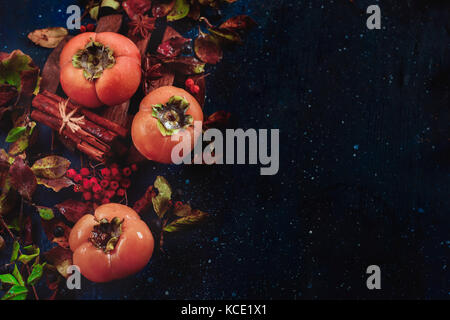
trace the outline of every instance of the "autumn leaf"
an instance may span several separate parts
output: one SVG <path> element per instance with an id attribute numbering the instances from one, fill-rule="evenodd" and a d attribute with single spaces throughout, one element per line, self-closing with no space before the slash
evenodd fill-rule
<path id="1" fill-rule="evenodd" d="M 128 0 L 123 2 L 122 1 L 122 6 L 129 17 L 132 19 L 137 15 L 140 14 L 144 14 L 148 11 L 149 11 L 152 6 L 152 1 L 150 0 Z"/>
<path id="2" fill-rule="evenodd" d="M 257 23 L 250 17 L 246 15 L 241 15 L 230 18 L 219 26 L 220 29 L 227 29 L 235 31 L 247 31 L 251 29 L 257 25 Z"/>
<path id="3" fill-rule="evenodd" d="M 72 261 L 72 253 L 70 249 L 66 249 L 61 247 L 55 247 L 44 253 L 44 256 L 47 261 L 54 266 L 57 270 L 63 277 L 67 278 L 69 275 L 67 271 L 67 267 L 71 266 L 73 264 Z"/>
<path id="4" fill-rule="evenodd" d="M 153 4 L 152 13 L 154 17 L 159 18 L 166 16 L 171 12 L 175 5 L 176 1 L 176 0 L 165 1 L 163 0 L 158 0 Z"/>
<path id="5" fill-rule="evenodd" d="M 71 199 L 69 199 L 65 201 L 56 205 L 55 206 L 64 217 L 69 221 L 73 223 L 75 223 L 84 215 L 92 212 L 93 211 L 92 207 L 85 202 L 83 202 Z"/>
<path id="6" fill-rule="evenodd" d="M 199 59 L 206 63 L 211 64 L 216 64 L 222 59 L 223 55 L 223 51 L 218 42 L 217 39 L 210 35 L 204 33 L 200 31 L 199 36 L 195 39 L 194 49 L 196 54 Z"/>
<path id="7" fill-rule="evenodd" d="M 176 220 L 164 227 L 163 231 L 169 233 L 179 231 L 194 226 L 194 225 L 199 223 L 205 219 L 208 215 L 208 214 L 199 210 L 193 210 L 191 215 L 186 216 Z"/>
<path id="8" fill-rule="evenodd" d="M 26 55 L 20 50 L 14 50 L 13 52 L 9 53 L 0 52 L 0 87 L 7 86 L 14 86 L 20 94 L 28 96 L 32 95 L 38 83 L 39 72 L 39 68 L 35 65 L 30 56 Z"/>
<path id="9" fill-rule="evenodd" d="M 161 219 L 168 210 L 170 206 L 170 202 L 172 193 L 171 187 L 165 178 L 159 175 L 154 182 L 154 186 L 158 191 L 158 195 L 152 198 L 153 207 L 158 216 L 159 216 Z"/>
<path id="10" fill-rule="evenodd" d="M 181 57 L 169 58 L 162 58 L 161 60 L 165 65 L 166 67 L 175 72 L 184 75 L 191 75 L 200 74 L 205 71 L 205 63 L 201 61 L 194 57 L 180 56 Z"/>
<path id="11" fill-rule="evenodd" d="M 48 156 L 43 158 L 36 161 L 31 168 L 36 176 L 39 177 L 49 179 L 57 179 L 62 177 L 66 174 L 67 170 L 70 166 L 71 162 L 67 159 L 56 155 L 51 155 L 53 156 Z"/>
<path id="12" fill-rule="evenodd" d="M 181 52 L 183 47 L 186 43 L 191 41 L 191 39 L 183 38 L 185 37 L 177 36 L 179 37 L 174 37 L 167 40 L 163 42 L 158 46 L 157 51 L 159 54 L 165 57 L 174 57 L 179 56 Z"/>
<path id="13" fill-rule="evenodd" d="M 188 15 L 190 9 L 190 5 L 188 1 L 189 0 L 176 0 L 173 9 L 171 10 L 167 16 L 167 21 L 174 21 L 182 19 Z"/>
<path id="14" fill-rule="evenodd" d="M 17 88 L 15 86 L 8 84 L 4 84 L 0 85 L 0 107 L 6 106 L 10 103 L 17 98 L 18 94 Z M 8 108 L 4 108 L 5 110 Z"/>
<path id="15" fill-rule="evenodd" d="M 49 48 L 53 48 L 57 47 L 60 42 L 68 35 L 68 29 L 61 27 L 50 27 L 52 28 L 38 29 L 33 31 L 28 34 L 28 38 L 34 43 L 42 47 Z"/>
<path id="16" fill-rule="evenodd" d="M 36 210 L 37 209 L 39 214 L 42 219 L 48 221 L 54 218 L 54 214 L 52 209 L 47 207 L 40 206 L 36 206 Z"/>
<path id="17" fill-rule="evenodd" d="M 31 138 L 33 137 L 33 133 L 36 126 L 36 122 L 33 121 L 26 124 L 26 130 L 10 145 L 9 150 L 9 154 L 12 156 L 16 156 L 22 153 L 29 147 Z"/>
<path id="18" fill-rule="evenodd" d="M 21 196 L 30 201 L 35 189 L 36 191 L 37 182 L 36 178 L 31 168 L 26 165 L 24 161 L 21 157 L 16 157 L 14 162 L 11 166 L 9 170 L 9 174 L 11 178 L 11 184 L 16 191 L 18 191 Z"/>
<path id="19" fill-rule="evenodd" d="M 204 130 L 213 128 L 218 129 L 224 129 L 228 128 L 231 116 L 231 113 L 226 111 L 221 110 L 216 112 L 212 114 L 204 121 L 203 126 Z"/>
<path id="20" fill-rule="evenodd" d="M 70 234 L 71 228 L 67 226 L 64 222 L 59 219 L 55 218 L 47 221 L 42 219 L 41 222 L 45 233 L 49 241 L 56 243 L 60 246 L 64 248 L 69 248 L 68 239 Z M 61 235 L 58 233 L 60 229 Z"/>
<path id="21" fill-rule="evenodd" d="M 6 136 L 5 142 L 11 143 L 17 141 L 20 137 L 26 130 L 26 127 L 24 126 L 19 126 L 21 127 L 16 127 L 11 129 L 8 133 L 7 138 Z"/>
<path id="22" fill-rule="evenodd" d="M 70 187 L 71 186 L 75 184 L 72 180 L 66 177 L 63 177 L 55 179 L 48 179 L 37 177 L 37 181 L 38 185 L 42 185 L 56 192 L 58 192 L 64 188 Z"/>

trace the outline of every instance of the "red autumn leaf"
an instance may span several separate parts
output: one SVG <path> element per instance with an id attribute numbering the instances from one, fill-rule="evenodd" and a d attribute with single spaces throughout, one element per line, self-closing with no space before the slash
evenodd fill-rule
<path id="1" fill-rule="evenodd" d="M 183 47 L 186 43 L 191 41 L 191 39 L 188 39 L 180 36 L 176 36 L 169 39 L 161 43 L 158 47 L 157 52 L 161 55 L 168 58 L 175 57 L 179 55 L 180 54 Z"/>
<path id="2" fill-rule="evenodd" d="M 122 3 L 124 10 L 131 19 L 132 19 L 138 14 L 144 14 L 148 11 L 149 11 L 152 5 L 152 4 L 151 0 L 128 0 Z"/>
<path id="3" fill-rule="evenodd" d="M 227 29 L 235 31 L 247 31 L 256 26 L 257 24 L 252 18 L 246 15 L 242 15 L 231 18 L 220 25 L 219 29 Z"/>
<path id="4" fill-rule="evenodd" d="M 215 38 L 208 34 L 201 32 L 195 41 L 194 49 L 196 54 L 199 59 L 206 63 L 211 64 L 216 64 L 222 59 L 223 55 L 223 51 L 218 42 Z"/>
<path id="5" fill-rule="evenodd" d="M 0 86 L 0 107 L 7 106 L 10 102 L 11 104 L 12 100 L 17 98 L 18 94 L 16 87 L 12 85 L 7 84 L 3 84 L 1 85 Z"/>
<path id="6" fill-rule="evenodd" d="M 69 248 L 68 240 L 71 229 L 62 221 L 56 218 L 50 220 L 46 220 L 40 219 L 45 233 L 49 241 L 56 243 L 60 246 L 64 248 Z"/>
<path id="7" fill-rule="evenodd" d="M 16 157 L 14 161 L 9 170 L 9 174 L 11 178 L 11 183 L 14 189 L 18 191 L 21 196 L 30 201 L 35 189 L 36 191 L 37 182 L 36 178 L 31 168 L 26 165 L 24 161 L 21 157 Z"/>
<path id="8" fill-rule="evenodd" d="M 158 0 L 153 4 L 152 13 L 154 17 L 159 18 L 166 16 L 171 12 L 175 4 L 176 0 L 169 0 L 171 1 L 163 0 Z"/>
<path id="9" fill-rule="evenodd" d="M 191 75 L 200 74 L 204 72 L 205 63 L 194 57 L 190 56 L 179 56 L 181 57 L 169 58 L 162 58 L 161 61 L 171 70 L 177 73 L 184 75 Z"/>
<path id="10" fill-rule="evenodd" d="M 56 205 L 55 206 L 64 217 L 69 221 L 73 223 L 75 223 L 84 215 L 88 213 L 92 213 L 93 210 L 91 206 L 84 202 L 83 202 L 70 199 Z"/>

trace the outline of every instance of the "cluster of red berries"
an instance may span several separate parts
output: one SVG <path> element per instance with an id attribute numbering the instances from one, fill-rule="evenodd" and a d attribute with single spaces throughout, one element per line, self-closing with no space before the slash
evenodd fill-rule
<path id="1" fill-rule="evenodd" d="M 90 23 L 86 25 L 81 25 L 80 28 L 80 32 L 83 33 L 87 31 L 91 32 L 94 31 L 95 27 L 95 25 L 91 23 Z"/>
<path id="2" fill-rule="evenodd" d="M 79 172 L 74 169 L 69 169 L 66 174 L 68 178 L 72 179 L 76 183 L 74 186 L 74 191 L 78 193 L 82 193 L 82 196 L 85 201 L 92 201 L 97 204 L 103 204 L 110 203 L 113 198 L 116 197 L 122 198 L 126 195 L 126 191 L 131 185 L 131 181 L 129 178 L 138 168 L 135 163 L 128 167 L 121 168 L 116 164 L 112 164 L 111 166 L 103 168 L 99 172 L 95 170 L 90 170 L 87 168 L 81 168 Z"/>
<path id="3" fill-rule="evenodd" d="M 194 94 L 198 94 L 200 92 L 200 88 L 199 86 L 195 84 L 194 80 L 192 78 L 188 78 L 185 82 L 185 86 L 190 92 Z"/>

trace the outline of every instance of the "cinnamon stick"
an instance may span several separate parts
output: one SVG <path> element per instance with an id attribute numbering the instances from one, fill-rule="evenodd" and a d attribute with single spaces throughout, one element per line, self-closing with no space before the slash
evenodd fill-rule
<path id="1" fill-rule="evenodd" d="M 32 106 L 38 109 L 43 112 L 53 116 L 57 118 L 62 119 L 59 111 L 58 102 L 42 94 L 38 94 L 32 101 Z M 84 124 L 80 124 L 81 128 L 104 142 L 109 144 L 112 143 L 117 136 L 118 135 L 98 125 L 87 119 L 85 119 Z M 70 111 L 74 109 L 66 108 Z"/>
<path id="2" fill-rule="evenodd" d="M 128 130 L 114 122 L 84 108 L 80 108 L 79 111 L 82 114 L 88 119 L 102 127 L 111 131 L 120 136 L 125 138 L 128 134 Z M 41 94 L 57 102 L 63 102 L 66 100 L 51 92 L 44 90 Z M 67 106 L 70 111 L 75 108 L 79 106 L 77 106 L 70 101 Z"/>
<path id="3" fill-rule="evenodd" d="M 68 138 L 69 140 L 74 142 L 79 150 L 91 157 L 99 161 L 103 161 L 106 153 L 110 150 L 109 146 L 97 140 L 92 136 L 83 130 L 79 130 L 73 133 L 69 128 L 65 127 L 61 134 L 64 138 Z M 52 129 L 56 131 L 60 129 L 62 122 L 61 120 L 38 110 L 33 110 L 31 114 L 32 119 L 50 127 Z"/>

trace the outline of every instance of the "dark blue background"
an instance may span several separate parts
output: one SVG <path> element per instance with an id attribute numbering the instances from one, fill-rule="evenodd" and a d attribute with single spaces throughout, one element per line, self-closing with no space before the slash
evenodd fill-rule
<path id="1" fill-rule="evenodd" d="M 171 182 L 180 199 L 211 213 L 211 221 L 197 230 L 167 236 L 164 247 L 166 252 L 155 254 L 146 270 L 126 280 L 105 284 L 95 284 L 84 281 L 80 292 L 62 291 L 60 298 L 97 299 L 193 299 L 416 298 L 449 298 L 449 143 L 450 6 L 448 1 L 406 0 L 402 1 L 372 0 L 296 1 L 279 0 L 257 1 L 240 1 L 223 9 L 224 19 L 237 14 L 250 14 L 259 24 L 242 47 L 226 52 L 223 62 L 212 69 L 207 81 L 206 114 L 223 109 L 233 112 L 236 125 L 241 128 L 280 128 L 280 172 L 274 176 L 259 176 L 259 166 L 178 167 L 149 163 L 136 178 L 131 196 L 131 204 L 160 173 Z M 36 28 L 65 25 L 66 7 L 74 1 L 1 1 L 0 5 L 0 50 L 8 52 L 18 48 L 30 55 L 41 68 L 51 50 L 36 47 L 25 36 Z M 366 287 L 366 267 L 373 264 L 380 265 L 382 272 L 382 291 L 369 291 Z M 382 11 L 382 30 L 369 31 L 366 27 L 366 7 L 378 3 Z M 52 205 L 70 196 L 70 192 L 57 195 L 40 189 L 36 197 L 45 205 Z M 42 127 L 38 150 L 49 152 L 49 130 Z M 78 157 L 61 150 L 62 155 L 71 156 L 75 167 L 79 165 Z M 41 245 L 48 246 L 45 236 L 41 236 Z M 0 257 L 6 259 L 10 252 L 3 252 Z"/>

